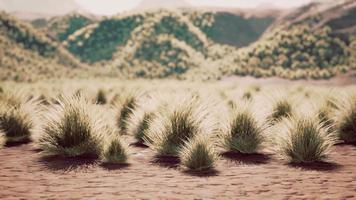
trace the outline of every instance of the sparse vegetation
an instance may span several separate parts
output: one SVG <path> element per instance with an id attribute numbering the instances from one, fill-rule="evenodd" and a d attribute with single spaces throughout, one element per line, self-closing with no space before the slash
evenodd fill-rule
<path id="1" fill-rule="evenodd" d="M 117 106 L 119 113 L 118 111 L 117 123 L 118 127 L 119 127 L 122 134 L 127 134 L 128 122 L 128 120 L 130 116 L 138 105 L 138 97 L 135 95 L 137 94 L 127 94 L 129 95 L 125 96 L 123 100 L 118 102 L 116 108 Z"/>
<path id="2" fill-rule="evenodd" d="M 33 130 L 35 126 L 34 122 L 34 118 L 37 114 L 37 104 L 34 100 L 27 101 L 27 97 L 19 93 L 17 94 L 4 94 L 4 96 L 0 97 L 0 130 L 5 134 L 7 142 L 22 142 L 30 140 Z"/>
<path id="3" fill-rule="evenodd" d="M 284 98 L 280 98 L 282 99 L 277 99 L 272 106 L 273 106 L 269 119 L 272 123 L 277 122 L 282 119 L 286 117 L 291 116 L 293 113 L 292 106 L 289 99 Z"/>
<path id="4" fill-rule="evenodd" d="M 159 113 L 155 120 L 151 125 L 149 129 L 145 138 L 145 142 L 152 148 L 157 151 L 157 154 L 162 155 L 169 155 L 178 156 L 179 150 L 183 146 L 186 141 L 200 134 L 210 134 L 211 132 L 207 131 L 203 121 L 207 120 L 206 109 L 196 97 L 191 99 L 189 98 L 183 100 L 172 108 L 167 108 L 167 110 Z"/>
<path id="5" fill-rule="evenodd" d="M 214 167 L 218 157 L 210 140 L 209 137 L 203 135 L 199 135 L 193 138 L 192 138 L 185 142 L 185 144 L 182 148 L 179 153 L 179 157 L 181 161 L 182 164 L 186 167 L 191 170 L 198 171 L 210 170 Z"/>
<path id="6" fill-rule="evenodd" d="M 297 116 L 293 117 L 285 118 L 282 123 L 278 128 L 279 135 L 276 135 L 277 139 L 276 149 L 279 154 L 284 158 L 291 162 L 296 163 L 306 163 L 324 160 L 328 154 L 332 145 L 335 143 L 336 139 L 334 134 L 328 132 L 327 128 L 324 127 L 322 123 L 319 122 L 316 117 L 306 116 Z"/>
<path id="7" fill-rule="evenodd" d="M 247 109 L 241 108 L 235 108 L 234 113 L 233 113 L 224 133 L 221 136 L 222 143 L 225 150 L 228 151 L 251 154 L 249 153 L 257 153 L 261 148 L 265 139 L 265 134 L 264 132 L 266 128 L 262 123 L 257 120 L 252 112 Z"/>
<path id="8" fill-rule="evenodd" d="M 45 115 L 44 122 L 41 133 L 36 139 L 36 144 L 46 155 L 59 155 L 71 157 L 86 155 L 95 156 L 99 156 L 102 149 L 102 137 L 106 135 L 108 136 L 113 134 L 113 130 L 102 120 L 100 114 L 97 113 L 98 110 L 89 101 L 82 97 L 76 96 L 64 96 L 59 100 L 59 105 L 52 105 Z"/>
<path id="9" fill-rule="evenodd" d="M 106 94 L 104 90 L 102 89 L 101 88 L 98 92 L 96 100 L 97 105 L 98 104 L 106 104 L 107 102 Z"/>
<path id="10" fill-rule="evenodd" d="M 348 98 L 340 101 L 339 109 L 334 119 L 335 121 L 335 125 L 337 133 L 338 131 L 339 139 L 340 139 L 348 143 L 351 143 L 356 142 L 356 96 L 352 96 Z"/>
<path id="11" fill-rule="evenodd" d="M 127 162 L 128 156 L 128 146 L 124 143 L 122 139 L 119 138 L 119 136 L 111 136 L 113 137 L 109 137 L 108 141 L 106 141 L 106 143 L 103 149 L 103 152 L 101 156 L 104 163 L 121 164 L 123 164 Z"/>

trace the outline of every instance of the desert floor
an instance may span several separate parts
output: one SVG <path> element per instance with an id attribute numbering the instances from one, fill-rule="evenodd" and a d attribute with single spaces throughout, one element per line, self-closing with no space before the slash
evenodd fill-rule
<path id="1" fill-rule="evenodd" d="M 176 160 L 167 158 L 155 158 L 153 152 L 147 148 L 132 145 L 130 164 L 126 166 L 104 165 L 99 164 L 93 159 L 66 159 L 55 157 L 43 158 L 31 143 L 8 147 L 0 151 L 0 197 L 6 199 L 81 199 L 85 198 L 96 199 L 125 199 L 129 198 L 142 199 L 356 199 L 356 146 L 348 145 L 335 145 L 328 162 L 305 165 L 290 165 L 268 153 L 248 156 L 230 155 L 223 155 L 217 166 L 215 171 L 203 173 L 192 173 L 180 168 Z"/>

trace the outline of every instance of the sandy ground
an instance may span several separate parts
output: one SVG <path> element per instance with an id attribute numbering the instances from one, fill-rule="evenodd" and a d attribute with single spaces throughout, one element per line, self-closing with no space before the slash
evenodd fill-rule
<path id="1" fill-rule="evenodd" d="M 6 147 L 0 151 L 0 199 L 134 199 L 356 199 L 356 146 L 346 145 L 338 145 L 334 147 L 328 162 L 308 165 L 289 165 L 269 154 L 247 156 L 231 155 L 223 155 L 219 161 L 216 170 L 203 174 L 188 172 L 178 166 L 178 162 L 174 159 L 163 159 L 155 158 L 153 152 L 146 148 L 131 146 L 131 157 L 130 164 L 125 166 L 109 165 L 103 165 L 92 159 L 66 159 L 54 157 L 44 158 L 30 143 L 25 145 Z"/>
<path id="2" fill-rule="evenodd" d="M 240 77 L 242 76 L 236 76 L 226 77 L 221 80 L 223 82 L 235 82 L 240 85 L 261 84 L 261 85 L 272 84 L 278 84 L 282 85 L 289 84 L 287 85 L 304 84 L 322 86 L 328 87 L 331 86 L 341 86 L 356 85 L 356 70 L 351 70 L 345 74 L 341 74 L 332 78 L 328 80 L 315 80 L 311 79 L 307 80 L 301 79 L 303 80 L 290 80 L 277 77 L 261 78 L 257 78 L 250 76 Z"/>

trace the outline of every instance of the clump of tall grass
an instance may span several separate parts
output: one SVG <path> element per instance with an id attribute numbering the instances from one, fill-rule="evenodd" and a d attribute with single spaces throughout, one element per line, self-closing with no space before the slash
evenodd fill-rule
<path id="1" fill-rule="evenodd" d="M 251 91 L 248 91 L 244 92 L 244 93 L 242 97 L 242 99 L 247 100 L 251 100 L 252 98 L 252 92 Z"/>
<path id="2" fill-rule="evenodd" d="M 310 162 L 321 161 L 326 158 L 331 148 L 335 142 L 335 134 L 329 133 L 326 127 L 318 120 L 317 116 L 300 116 L 289 117 L 282 120 L 279 125 L 275 130 L 280 132 L 275 139 L 275 150 L 284 158 L 293 163 L 305 163 Z"/>
<path id="3" fill-rule="evenodd" d="M 102 105 L 106 104 L 107 103 L 107 99 L 105 91 L 103 89 L 99 89 L 99 90 L 96 97 L 96 103 Z"/>
<path id="4" fill-rule="evenodd" d="M 112 135 L 114 130 L 105 121 L 104 117 L 98 111 L 97 107 L 82 96 L 64 96 L 58 99 L 59 104 L 53 105 L 49 108 L 45 115 L 43 120 L 44 122 L 41 133 L 36 139 L 36 145 L 43 150 L 44 154 L 51 155 L 59 155 L 71 157 L 86 155 L 95 156 L 99 156 L 102 148 L 102 137 L 106 135 Z"/>
<path id="5" fill-rule="evenodd" d="M 180 148 L 184 145 L 185 142 L 194 137 L 200 134 L 211 134 L 212 132 L 211 125 L 209 125 L 209 122 L 206 104 L 202 103 L 198 97 L 189 98 L 183 99 L 178 103 L 170 102 L 173 103 L 171 107 L 167 107 L 166 109 L 159 112 L 157 116 L 150 126 L 146 136 L 144 139 L 146 144 L 150 147 L 157 151 L 159 155 L 163 155 L 177 156 Z M 210 124 L 214 124 L 211 121 Z"/>
<path id="6" fill-rule="evenodd" d="M 118 136 L 114 136 L 115 135 L 108 137 L 108 138 L 104 145 L 102 155 L 101 153 L 101 158 L 104 163 L 121 164 L 123 164 L 127 162 L 128 156 L 128 145 Z"/>
<path id="7" fill-rule="evenodd" d="M 122 100 L 117 102 L 116 104 L 117 110 L 118 108 L 117 124 L 122 134 L 127 134 L 128 124 L 128 120 L 130 116 L 133 112 L 138 106 L 139 104 L 139 100 L 138 95 L 133 94 L 129 94 L 122 99 Z"/>
<path id="8" fill-rule="evenodd" d="M 144 138 L 147 134 L 147 132 L 149 129 L 149 127 L 155 116 L 158 109 L 157 106 L 156 102 L 155 102 L 151 100 L 147 103 L 143 105 L 141 105 L 136 109 L 133 112 L 130 116 L 128 120 L 128 125 L 127 132 L 131 135 L 133 135 L 137 142 L 140 143 L 144 143 Z"/>
<path id="9" fill-rule="evenodd" d="M 198 171 L 208 170 L 214 168 L 215 164 L 218 159 L 218 157 L 214 149 L 214 147 L 209 138 L 209 136 L 203 135 L 199 135 L 193 138 L 192 138 L 185 142 L 184 146 L 180 149 L 179 153 L 179 157 L 182 164 L 184 166 L 191 170 Z"/>
<path id="10" fill-rule="evenodd" d="M 352 143 L 356 142 L 356 96 L 351 96 L 353 97 L 346 98 L 340 101 L 338 105 L 338 109 L 336 114 L 334 118 L 335 122 L 335 128 L 338 134 L 339 138 L 340 139 L 348 143 Z"/>
<path id="11" fill-rule="evenodd" d="M 323 100 L 323 102 L 321 102 L 321 105 L 318 110 L 318 117 L 320 121 L 325 127 L 329 128 L 328 130 L 333 132 L 334 130 L 334 126 L 335 122 L 333 118 L 334 118 L 334 114 L 338 109 L 337 100 L 331 97 L 326 97 L 326 100 Z"/>
<path id="12" fill-rule="evenodd" d="M 288 99 L 284 98 L 282 98 L 275 101 L 272 106 L 272 110 L 268 118 L 272 123 L 278 122 L 280 120 L 284 118 L 292 115 L 293 110 L 292 105 Z"/>
<path id="13" fill-rule="evenodd" d="M 261 121 L 257 118 L 257 114 L 252 112 L 249 108 L 239 108 L 235 107 L 233 112 L 223 133 L 224 134 L 220 134 L 223 147 L 226 151 L 245 153 L 249 154 L 251 153 L 255 153 L 262 148 L 262 146 L 265 140 L 265 132 L 267 127 L 266 124 Z"/>
<path id="14" fill-rule="evenodd" d="M 30 140 L 31 135 L 35 127 L 34 119 L 37 114 L 38 110 L 37 109 L 38 103 L 35 99 L 28 100 L 27 96 L 23 93 L 19 92 L 12 94 L 4 94 L 0 99 L 0 130 L 5 134 L 7 142 L 22 142 Z"/>

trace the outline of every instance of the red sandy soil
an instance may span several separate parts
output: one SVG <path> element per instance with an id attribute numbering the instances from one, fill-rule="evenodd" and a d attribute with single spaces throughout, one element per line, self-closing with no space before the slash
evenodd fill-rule
<path id="1" fill-rule="evenodd" d="M 43 158 L 39 152 L 30 143 L 18 146 L 6 147 L 0 151 L 0 199 L 125 199 L 356 199 L 356 146 L 348 145 L 338 145 L 334 147 L 328 162 L 305 165 L 290 165 L 269 154 L 254 155 L 250 156 L 226 155 L 221 157 L 215 171 L 204 173 L 195 173 L 184 171 L 178 164 L 175 159 L 155 159 L 154 154 L 150 149 L 131 146 L 131 157 L 130 164 L 125 166 L 111 165 L 103 165 L 94 160 L 84 159 Z"/>

